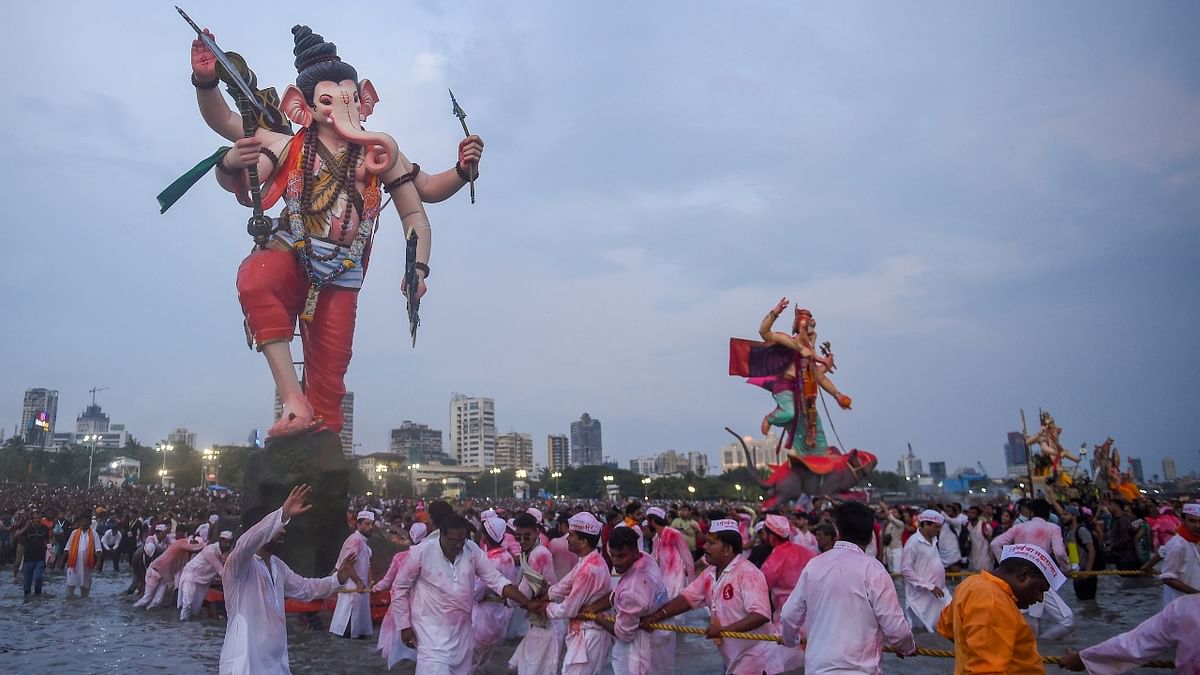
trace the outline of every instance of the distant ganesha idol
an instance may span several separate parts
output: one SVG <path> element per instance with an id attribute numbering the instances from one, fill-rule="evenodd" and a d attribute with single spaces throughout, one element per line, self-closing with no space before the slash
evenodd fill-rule
<path id="1" fill-rule="evenodd" d="M 816 323 L 811 311 L 796 306 L 791 333 L 773 332 L 774 321 L 788 308 L 789 300 L 784 297 L 763 319 L 759 331 L 762 342 L 731 337 L 729 374 L 748 378 L 748 382 L 772 392 L 776 407 L 761 420 L 761 431 L 765 436 L 774 426 L 781 429 L 780 445 L 789 450 L 789 463 L 776 467 L 771 477 L 760 484 L 772 494 L 772 503 L 780 499 L 792 499 L 804 494 L 813 495 L 843 491 L 857 484 L 875 467 L 877 459 L 870 453 L 856 449 L 844 454 L 838 448 L 828 445 L 817 408 L 817 401 L 821 389 L 833 396 L 842 409 L 850 410 L 852 399 L 838 390 L 827 375 L 836 368 L 829 342 L 824 343 L 817 354 Z M 735 433 L 742 445 L 753 476 L 759 480 L 756 468 L 743 439 Z"/>
<path id="2" fill-rule="evenodd" d="M 282 413 L 267 435 L 276 438 L 323 430 L 341 431 L 344 378 L 350 361 L 358 295 L 365 276 L 380 215 L 382 191 L 390 194 L 403 225 L 411 257 L 402 287 L 410 302 L 410 322 L 414 315 L 412 305 L 424 294 L 429 273 L 430 227 L 422 202 L 437 202 L 449 198 L 475 177 L 484 143 L 475 135 L 460 142 L 455 167 L 437 174 L 427 174 L 403 155 L 391 135 L 362 128 L 380 98 L 370 80 L 359 80 L 355 68 L 338 56 L 337 47 L 303 25 L 292 28 L 297 79 L 279 99 L 273 89 L 256 90 L 255 77 L 238 54 L 220 52 L 211 33 L 192 24 L 200 35 L 191 48 L 192 79 L 202 117 L 211 128 L 235 145 L 212 156 L 158 197 L 164 210 L 207 170 L 215 165 L 218 184 L 254 210 L 262 225 L 256 233 L 254 217 L 249 228 L 259 246 L 242 262 L 237 275 L 238 296 L 245 318 L 248 341 L 265 355 L 282 404 Z M 290 346 L 298 319 L 304 355 L 304 385 L 296 376 Z M 237 100 L 242 114 L 232 111 L 216 86 L 224 81 Z M 284 206 L 278 218 L 265 218 L 261 213 L 282 199 Z M 283 116 L 301 128 L 294 135 Z M 229 72 L 232 61 L 239 72 Z"/>

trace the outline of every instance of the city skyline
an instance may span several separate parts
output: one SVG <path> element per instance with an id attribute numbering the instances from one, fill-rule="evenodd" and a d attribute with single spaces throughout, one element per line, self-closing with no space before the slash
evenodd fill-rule
<path id="1" fill-rule="evenodd" d="M 764 315 L 784 296 L 811 310 L 837 357 L 836 386 L 854 399 L 851 411 L 831 407 L 830 442 L 872 452 L 890 469 L 911 443 L 920 455 L 1003 473 L 1003 438 L 1044 407 L 1063 429 L 1063 446 L 1095 445 L 1108 436 L 1148 470 L 1170 457 L 1181 474 L 1198 469 L 1200 356 L 1189 341 L 1200 322 L 1200 281 L 1192 252 L 1200 249 L 1200 41 L 1194 40 L 1200 5 L 1188 3 L 852 5 L 767 2 L 679 11 L 679 3 L 640 5 L 625 13 L 600 5 L 410 5 L 370 22 L 301 0 L 289 8 L 328 40 L 381 94 L 369 127 L 392 134 L 409 159 L 437 172 L 452 166 L 462 129 L 448 111 L 451 87 L 486 143 L 474 205 L 465 192 L 425 208 L 434 234 L 419 337 L 414 350 L 400 288 L 405 248 L 394 209 L 381 216 L 368 279 L 360 294 L 347 388 L 356 392 L 354 434 L 360 452 L 386 449 L 389 430 L 405 418 L 443 428 L 452 391 L 485 392 L 501 405 L 502 426 L 542 436 L 561 432 L 584 409 L 604 421 L 604 451 L 621 463 L 671 448 L 711 452 L 727 443 L 724 426 L 752 434 L 773 404 L 768 393 L 727 375 L 729 337 L 754 338 Z M 233 279 L 251 244 L 244 227 L 249 212 L 207 175 L 164 215 L 153 196 L 224 142 L 202 122 L 189 76 L 190 30 L 169 6 L 17 4 L 11 6 L 0 57 L 54 85 L 29 91 L 0 131 L 9 159 L 0 171 L 12 199 L 10 228 L 0 311 L 0 423 L 15 427 L 26 387 L 58 389 L 64 415 L 84 409 L 92 388 L 109 387 L 98 402 L 146 444 L 161 440 L 176 426 L 196 430 L 199 443 L 242 442 L 250 429 L 269 429 L 272 380 L 262 354 L 248 348 Z M 291 24 L 273 6 L 211 6 L 197 18 L 251 64 L 261 86 L 281 90 L 295 78 Z M 152 105 L 118 81 L 152 92 Z"/>
<path id="2" fill-rule="evenodd" d="M 674 448 L 650 448 L 637 452 L 629 452 L 627 456 L 613 456 L 612 460 L 622 467 L 632 467 L 634 462 L 641 462 L 669 452 L 679 452 L 686 456 L 693 453 L 703 453 L 706 457 L 707 465 L 733 469 L 745 465 L 739 446 L 734 443 L 678 451 Z M 990 477 L 1021 476 L 1027 471 L 1023 460 L 1024 447 L 1019 445 L 1020 432 L 1008 432 L 1005 439 L 992 454 L 1001 456 L 1000 460 L 979 459 Z M 961 464 L 920 454 L 907 443 L 903 452 L 890 461 L 886 454 L 881 455 L 879 471 L 893 471 L 889 466 L 896 465 L 896 473 L 903 475 L 905 462 L 913 462 L 916 474 L 930 473 L 920 471 L 923 464 L 940 464 L 939 469 L 952 476 L 962 469 L 973 470 L 977 468 L 965 459 Z M 397 433 L 403 429 L 410 429 L 415 432 L 434 431 L 440 439 L 441 430 L 431 429 L 431 425 L 404 419 L 401 425 L 390 429 L 386 441 L 375 446 L 357 443 L 352 448 L 343 448 L 347 455 L 358 458 L 378 453 L 396 453 Z M 1183 476 L 1200 472 L 1200 461 L 1189 465 L 1186 457 L 1131 455 L 1118 444 L 1127 462 L 1136 461 L 1139 469 L 1147 462 L 1162 462 L 1164 467 L 1162 480 L 1169 480 L 1166 475 Z M 108 436 L 112 435 L 121 439 L 134 438 L 150 448 L 157 442 L 176 442 L 173 438 L 182 432 L 192 439 L 203 437 L 204 433 L 173 425 L 159 440 L 147 440 L 126 429 L 125 424 L 119 424 L 117 431 L 106 436 L 105 448 L 111 446 L 113 442 Z M 108 415 L 100 404 L 88 403 L 76 419 L 73 432 L 57 432 L 52 435 L 55 442 L 64 442 L 68 437 L 75 438 L 85 434 L 82 425 L 89 424 L 90 417 L 102 417 L 105 422 L 104 430 L 97 427 L 93 431 L 107 431 Z M 522 451 L 538 469 L 550 466 L 533 447 L 533 439 L 539 437 L 537 432 L 510 432 L 493 433 L 492 445 L 494 449 L 500 436 L 516 434 L 526 437 L 527 445 Z M 751 443 L 751 449 L 758 464 L 762 465 L 762 460 L 774 461 L 774 434 L 765 439 L 758 438 Z M 488 401 L 491 406 L 490 415 L 495 426 L 494 399 L 490 397 L 470 397 L 453 392 L 450 397 L 451 404 L 458 397 L 463 400 Z M 226 439 L 198 442 L 193 448 L 198 450 L 211 446 L 231 446 L 245 443 Z M 56 407 L 59 400 L 59 391 L 39 386 L 26 391 L 52 392 Z M 584 415 L 593 423 L 599 420 L 585 413 L 579 418 L 566 423 L 567 428 L 578 425 Z M 569 441 L 570 435 L 552 432 L 541 435 L 549 441 L 553 437 L 564 437 Z M 353 415 L 353 397 L 344 407 L 350 420 Z M 497 451 L 492 450 L 493 463 L 485 466 L 497 466 Z M 454 459 L 454 453 L 443 450 L 443 456 Z M 735 458 L 731 461 L 727 452 L 736 449 Z M 280 403 L 276 394 L 274 408 L 278 411 Z M 504 466 L 517 467 L 512 462 L 505 461 Z M 564 450 L 570 455 L 570 442 Z M 1090 466 L 1089 460 L 1080 466 Z M 23 417 L 27 406 L 22 405 Z M 942 456 L 953 456 L 953 452 Z M 343 431 L 343 439 L 348 435 Z"/>

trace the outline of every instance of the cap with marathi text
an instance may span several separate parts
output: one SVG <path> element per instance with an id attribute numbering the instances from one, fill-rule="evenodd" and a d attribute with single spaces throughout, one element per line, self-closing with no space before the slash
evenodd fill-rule
<path id="1" fill-rule="evenodd" d="M 1001 562 L 1012 557 L 1020 558 L 1031 562 L 1038 568 L 1049 583 L 1052 589 L 1056 590 L 1065 582 L 1066 578 L 1055 562 L 1045 550 L 1038 546 L 1031 544 L 1004 545 L 1001 556 Z"/>
<path id="2" fill-rule="evenodd" d="M 725 531 L 740 533 L 738 523 L 732 519 L 719 519 L 711 522 L 709 529 L 710 534 Z"/>
<path id="3" fill-rule="evenodd" d="M 918 519 L 919 523 L 929 522 L 941 525 L 945 523 L 945 518 L 939 511 L 928 509 L 919 514 Z"/>
<path id="4" fill-rule="evenodd" d="M 592 513 L 584 511 L 576 514 L 568 520 L 569 530 L 591 535 L 595 536 L 599 536 L 602 528 L 602 524 Z"/>

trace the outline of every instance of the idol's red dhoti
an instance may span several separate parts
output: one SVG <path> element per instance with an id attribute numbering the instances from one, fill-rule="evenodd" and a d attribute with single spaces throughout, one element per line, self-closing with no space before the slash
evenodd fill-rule
<path id="1" fill-rule="evenodd" d="M 303 387 L 316 415 L 324 420 L 325 427 L 337 434 L 343 427 L 341 403 L 346 391 L 344 379 L 352 354 L 351 347 L 356 316 L 358 290 L 329 286 L 321 290 L 312 322 L 301 322 L 300 329 L 305 366 Z M 269 249 L 252 252 L 242 263 L 237 274 L 238 297 L 251 335 L 259 350 L 265 344 L 290 341 L 294 334 L 297 318 L 303 309 L 310 284 L 299 261 L 290 251 Z"/>

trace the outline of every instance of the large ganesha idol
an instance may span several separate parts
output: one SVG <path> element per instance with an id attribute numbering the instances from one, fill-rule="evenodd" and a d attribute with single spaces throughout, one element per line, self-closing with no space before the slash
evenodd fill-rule
<path id="1" fill-rule="evenodd" d="M 216 45 L 208 31 L 192 44 L 191 60 L 199 110 L 210 127 L 236 144 L 225 154 L 214 156 L 219 184 L 246 204 L 269 208 L 282 199 L 284 206 L 260 241 L 260 246 L 243 261 L 237 275 L 238 296 L 245 318 L 248 341 L 265 355 L 282 404 L 282 413 L 267 433 L 269 439 L 325 430 L 338 434 L 343 424 L 341 404 L 345 393 L 344 377 L 350 361 L 358 294 L 364 280 L 381 211 L 383 192 L 389 193 L 415 251 L 414 274 L 405 276 L 412 297 L 418 300 L 425 291 L 425 279 L 429 276 L 430 226 L 422 203 L 446 200 L 475 175 L 483 144 L 475 135 L 460 142 L 457 164 L 446 172 L 429 175 L 405 157 L 390 134 L 363 129 L 380 98 L 374 86 L 338 55 L 337 47 L 300 24 L 292 29 L 297 78 L 278 99 L 272 90 L 256 92 L 263 103 L 278 104 L 275 121 L 260 119 L 257 128 L 247 131 L 244 116 L 231 110 L 216 86 L 232 79 L 209 44 Z M 304 384 L 296 377 L 290 345 L 298 318 L 304 355 Z M 300 129 L 293 135 L 279 111 Z M 248 67 L 241 75 L 254 78 Z"/>

